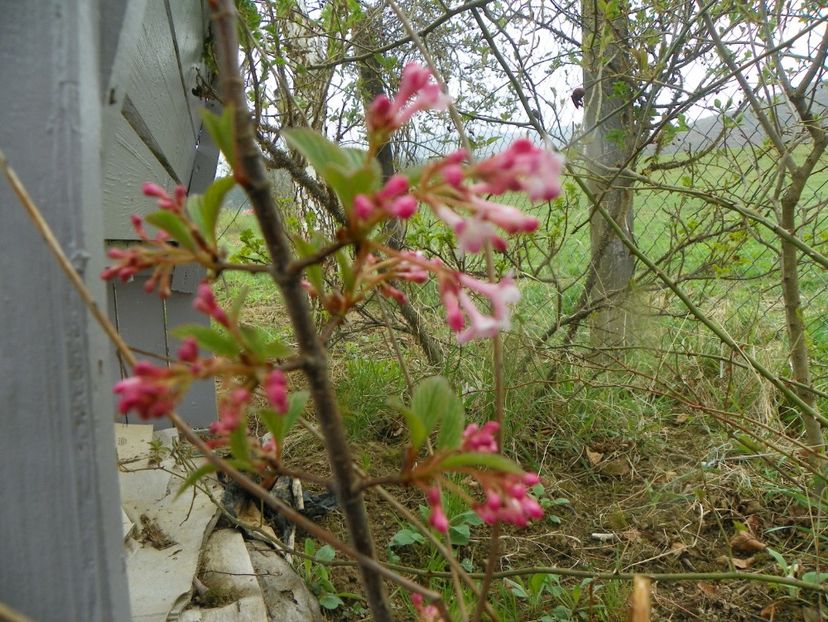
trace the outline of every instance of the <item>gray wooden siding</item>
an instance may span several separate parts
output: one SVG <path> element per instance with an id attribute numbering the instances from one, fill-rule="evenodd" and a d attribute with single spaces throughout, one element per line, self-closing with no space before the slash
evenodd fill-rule
<path id="1" fill-rule="evenodd" d="M 202 63 L 203 43 L 207 29 L 207 15 L 202 0 L 138 0 L 142 5 L 141 14 L 121 41 L 110 80 L 109 114 L 106 118 L 103 148 L 103 185 L 105 238 L 118 243 L 133 241 L 137 237 L 130 223 L 130 216 L 135 213 L 144 215 L 156 209 L 154 202 L 141 194 L 144 181 L 152 181 L 171 191 L 177 185 L 183 185 L 193 192 L 202 192 L 214 177 L 218 153 L 202 126 L 199 110 L 205 105 L 193 92 L 199 79 L 210 80 Z M 166 302 L 142 291 L 142 277 L 126 284 L 115 282 L 110 284 L 109 311 L 129 345 L 158 357 L 155 362 L 176 356 L 177 342 L 168 332 L 182 323 L 206 323 L 205 317 L 194 312 L 191 305 L 196 286 L 204 273 L 199 267 L 182 267 L 173 274 L 173 295 Z M 205 427 L 216 418 L 214 387 L 209 383 L 197 383 L 179 412 L 192 426 Z M 155 427 L 168 427 L 166 420 L 158 420 Z"/>

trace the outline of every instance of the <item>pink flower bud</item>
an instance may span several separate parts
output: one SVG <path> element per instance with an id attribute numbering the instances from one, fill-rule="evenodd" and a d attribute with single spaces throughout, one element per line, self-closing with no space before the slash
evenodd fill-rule
<path id="1" fill-rule="evenodd" d="M 284 373 L 280 369 L 275 369 L 266 378 L 263 386 L 266 396 L 278 414 L 285 414 L 288 410 L 288 400 L 287 379 Z"/>

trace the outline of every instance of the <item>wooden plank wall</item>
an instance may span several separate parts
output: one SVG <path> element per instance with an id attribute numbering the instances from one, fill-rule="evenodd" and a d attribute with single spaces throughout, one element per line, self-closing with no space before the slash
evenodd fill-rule
<path id="1" fill-rule="evenodd" d="M 146 214 L 156 209 L 154 202 L 141 195 L 141 185 L 148 180 L 171 190 L 177 185 L 183 185 L 191 192 L 202 192 L 214 177 L 218 153 L 202 126 L 199 110 L 206 104 L 192 93 L 199 80 L 210 80 L 202 64 L 203 44 L 207 30 L 207 10 L 202 0 L 134 0 L 144 5 L 133 32 L 122 35 L 110 83 L 109 114 L 106 118 L 103 151 L 104 226 L 106 239 L 119 244 L 137 239 L 129 221 L 132 214 Z M 205 318 L 192 309 L 192 297 L 204 271 L 197 267 L 176 269 L 172 283 L 173 295 L 165 302 L 143 293 L 141 276 L 129 283 L 111 283 L 108 301 L 110 314 L 130 345 L 162 360 L 176 356 L 177 341 L 169 334 L 170 329 L 184 323 L 206 324 Z M 179 412 L 192 426 L 205 427 L 216 418 L 215 389 L 210 383 L 197 383 Z M 123 370 L 115 368 L 112 381 L 117 379 Z M 165 420 L 154 422 L 157 427 L 169 426 Z"/>

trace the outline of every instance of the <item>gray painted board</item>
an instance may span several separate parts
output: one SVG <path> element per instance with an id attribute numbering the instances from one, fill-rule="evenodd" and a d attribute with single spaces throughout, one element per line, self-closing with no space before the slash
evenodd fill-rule
<path id="1" fill-rule="evenodd" d="M 0 180 L 0 264 L 0 315 L 4 323 L 0 336 L 0 392 L 3 412 L 0 421 L 0 522 L 0 600 L 41 622 L 58 621 L 110 622 L 130 620 L 123 557 L 109 372 L 114 364 L 107 344 L 19 206 L 5 180 Z M 26 2 L 0 0 L 0 83 L 7 87 L 0 89 L 0 144 L 100 304 L 106 304 L 104 287 L 97 277 L 103 265 L 100 168 L 101 101 L 104 89 L 99 83 L 99 2 L 92 0 L 30 0 Z"/>
<path id="2" fill-rule="evenodd" d="M 143 31 L 132 57 L 132 67 L 127 79 L 126 92 L 169 163 L 179 182 L 186 186 L 195 150 L 195 131 L 190 119 L 189 105 L 182 82 L 172 27 L 164 0 L 148 0 L 143 23 Z M 191 6 L 198 5 L 194 2 L 179 3 Z"/>

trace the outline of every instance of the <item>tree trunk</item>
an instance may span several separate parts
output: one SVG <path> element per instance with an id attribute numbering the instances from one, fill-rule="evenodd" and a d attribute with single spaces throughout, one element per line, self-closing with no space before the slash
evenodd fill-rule
<path id="1" fill-rule="evenodd" d="M 625 47 L 628 16 L 622 7 L 617 17 L 608 18 L 603 9 L 590 0 L 582 0 L 583 37 L 583 76 L 585 93 L 584 132 L 584 154 L 588 171 L 586 186 L 595 200 L 601 203 L 630 238 L 633 230 L 633 204 L 632 181 L 622 177 L 615 177 L 604 167 L 625 167 L 631 165 L 630 156 L 634 149 L 635 123 L 631 93 L 629 52 Z M 591 260 L 594 284 L 589 298 L 607 301 L 594 315 L 591 324 L 591 343 L 597 347 L 613 347 L 627 344 L 632 336 L 629 325 L 628 288 L 634 269 L 634 258 L 614 233 L 602 216 L 594 210 L 590 221 Z"/>
<path id="2" fill-rule="evenodd" d="M 797 248 L 790 242 L 781 238 L 781 266 L 783 297 L 785 308 L 786 323 L 789 341 L 789 354 L 793 378 L 798 384 L 793 389 L 800 398 L 813 409 L 816 405 L 815 396 L 811 390 L 810 359 L 808 348 L 799 288 Z M 796 235 L 795 218 L 795 210 L 800 192 L 796 192 L 797 180 L 794 185 L 782 198 L 780 224 L 784 228 L 792 235 Z M 817 452 L 821 451 L 824 441 L 820 424 L 812 415 L 802 412 L 807 444 Z"/>

